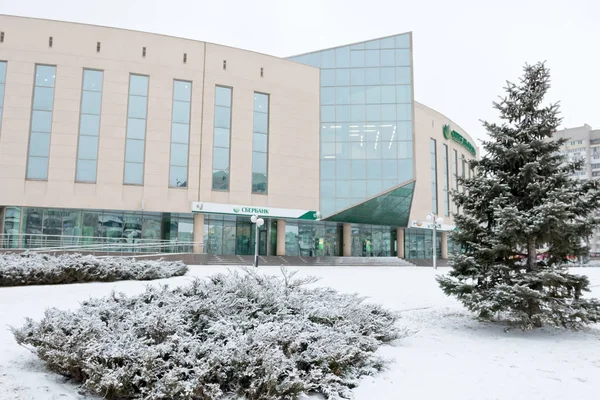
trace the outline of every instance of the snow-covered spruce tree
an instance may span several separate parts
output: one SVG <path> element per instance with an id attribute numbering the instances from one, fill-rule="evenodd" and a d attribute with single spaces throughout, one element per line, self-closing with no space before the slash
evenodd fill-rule
<path id="1" fill-rule="evenodd" d="M 437 277 L 444 294 L 455 296 L 482 320 L 499 320 L 526 330 L 548 324 L 577 330 L 587 323 L 600 322 L 600 302 L 595 299 L 583 299 L 582 292 L 588 291 L 589 281 L 587 277 L 570 274 L 565 266 L 568 256 L 584 255 L 588 250 L 584 243 L 599 222 L 592 214 L 599 207 L 600 196 L 597 181 L 582 181 L 572 178 L 573 173 L 583 167 L 582 161 L 570 162 L 558 152 L 566 140 L 553 140 L 552 135 L 560 124 L 558 104 L 543 105 L 544 98 L 550 86 L 550 70 L 542 63 L 524 66 L 524 75 L 518 85 L 508 82 L 506 89 L 506 96 L 493 106 L 499 111 L 502 124 L 483 122 L 491 140 L 482 142 L 487 154 L 478 161 L 471 161 L 470 165 L 476 172 L 471 179 L 458 179 L 465 191 L 453 191 L 453 197 L 460 211 L 454 218 L 457 229 L 452 238 L 463 251 L 453 257 L 451 270 L 448 275 Z"/>

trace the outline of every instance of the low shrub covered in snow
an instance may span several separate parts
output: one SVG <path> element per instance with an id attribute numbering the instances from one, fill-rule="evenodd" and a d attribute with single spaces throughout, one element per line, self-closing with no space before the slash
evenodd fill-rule
<path id="1" fill-rule="evenodd" d="M 90 282 L 105 282 L 121 280 L 152 280 L 184 275 L 188 269 L 186 265 L 181 262 L 175 262 L 160 260 L 140 260 L 131 258 L 113 257 L 100 258 L 88 255 L 84 256 L 79 254 L 54 256 L 31 253 L 33 254 L 0 254 L 0 286 L 42 285 Z"/>
<path id="2" fill-rule="evenodd" d="M 386 362 L 372 354 L 382 345 L 404 336 L 406 331 L 396 326 L 398 316 L 355 295 L 341 294 L 329 288 L 310 288 L 305 285 L 315 280 L 294 278 L 292 273 L 284 272 L 283 277 L 262 275 L 250 270 L 216 275 L 181 288 L 148 287 L 145 293 L 130 297 L 115 293 L 106 298 L 88 300 L 76 311 L 47 310 L 44 318 L 39 323 L 28 319 L 23 327 L 12 330 L 19 344 L 33 347 L 36 353 L 52 370 L 83 383 L 83 389 L 112 399 L 188 399 L 205 400 L 239 396 L 256 400 L 295 399 L 302 393 L 319 393 L 329 398 L 349 397 L 360 376 L 373 374 L 382 369 Z"/>

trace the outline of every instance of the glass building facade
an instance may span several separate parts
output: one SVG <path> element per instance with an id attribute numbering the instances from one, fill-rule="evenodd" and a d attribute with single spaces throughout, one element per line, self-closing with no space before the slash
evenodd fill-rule
<path id="1" fill-rule="evenodd" d="M 383 193 L 414 178 L 413 163 L 413 103 L 411 34 L 394 36 L 291 57 L 292 60 L 320 68 L 321 111 L 320 158 L 321 166 L 320 211 L 325 217 L 333 215 Z"/>
<path id="2" fill-rule="evenodd" d="M 4 212 L 4 225 L 2 239 L 2 248 L 28 248 L 82 246 L 89 246 L 98 250 L 125 251 L 191 252 L 193 237 L 193 218 L 191 214 L 99 210 L 62 209 L 31 207 L 5 207 Z M 145 248 L 144 243 L 156 244 L 156 248 Z M 160 248 L 162 242 L 172 242 Z M 176 243 L 183 242 L 182 246 Z"/>

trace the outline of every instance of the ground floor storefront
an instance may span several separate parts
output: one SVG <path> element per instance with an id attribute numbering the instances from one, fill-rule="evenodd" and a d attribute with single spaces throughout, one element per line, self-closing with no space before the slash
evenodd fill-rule
<path id="1" fill-rule="evenodd" d="M 393 220 L 389 226 L 370 225 L 323 221 L 313 217 L 292 218 L 263 216 L 264 223 L 259 229 L 257 235 L 250 215 L 235 215 L 212 212 L 172 213 L 103 210 L 65 209 L 5 206 L 0 208 L 1 247 L 5 249 L 63 247 L 125 252 L 193 252 L 214 255 L 253 255 L 257 236 L 259 253 L 266 256 L 281 255 L 311 257 L 340 256 L 365 257 L 399 257 L 409 259 L 423 259 L 432 257 L 433 239 L 432 230 L 392 226 Z M 438 258 L 446 258 L 452 250 L 452 244 L 447 232 L 438 232 L 435 244 Z"/>

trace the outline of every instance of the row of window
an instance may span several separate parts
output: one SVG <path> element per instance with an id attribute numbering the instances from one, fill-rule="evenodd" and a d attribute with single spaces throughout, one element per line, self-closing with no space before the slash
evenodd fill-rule
<path id="1" fill-rule="evenodd" d="M 32 105 L 26 178 L 33 180 L 48 180 L 48 174 L 50 143 L 56 75 L 56 66 L 38 64 L 35 68 L 35 78 Z M 84 69 L 81 94 L 76 171 L 76 182 L 96 183 L 103 82 L 103 70 Z M 123 184 L 143 185 L 146 142 L 149 76 L 130 73 L 128 96 L 124 171 Z M 191 81 L 173 80 L 173 91 L 170 142 L 169 187 L 187 187 L 192 85 Z M 232 87 L 217 86 L 215 92 L 213 165 L 212 187 L 216 190 L 229 190 L 232 96 Z M 269 95 L 256 92 L 254 97 L 253 153 L 252 162 L 252 193 L 267 193 L 267 187 L 269 116 Z M 0 62 L 0 123 L 2 115 L 7 62 Z"/>

